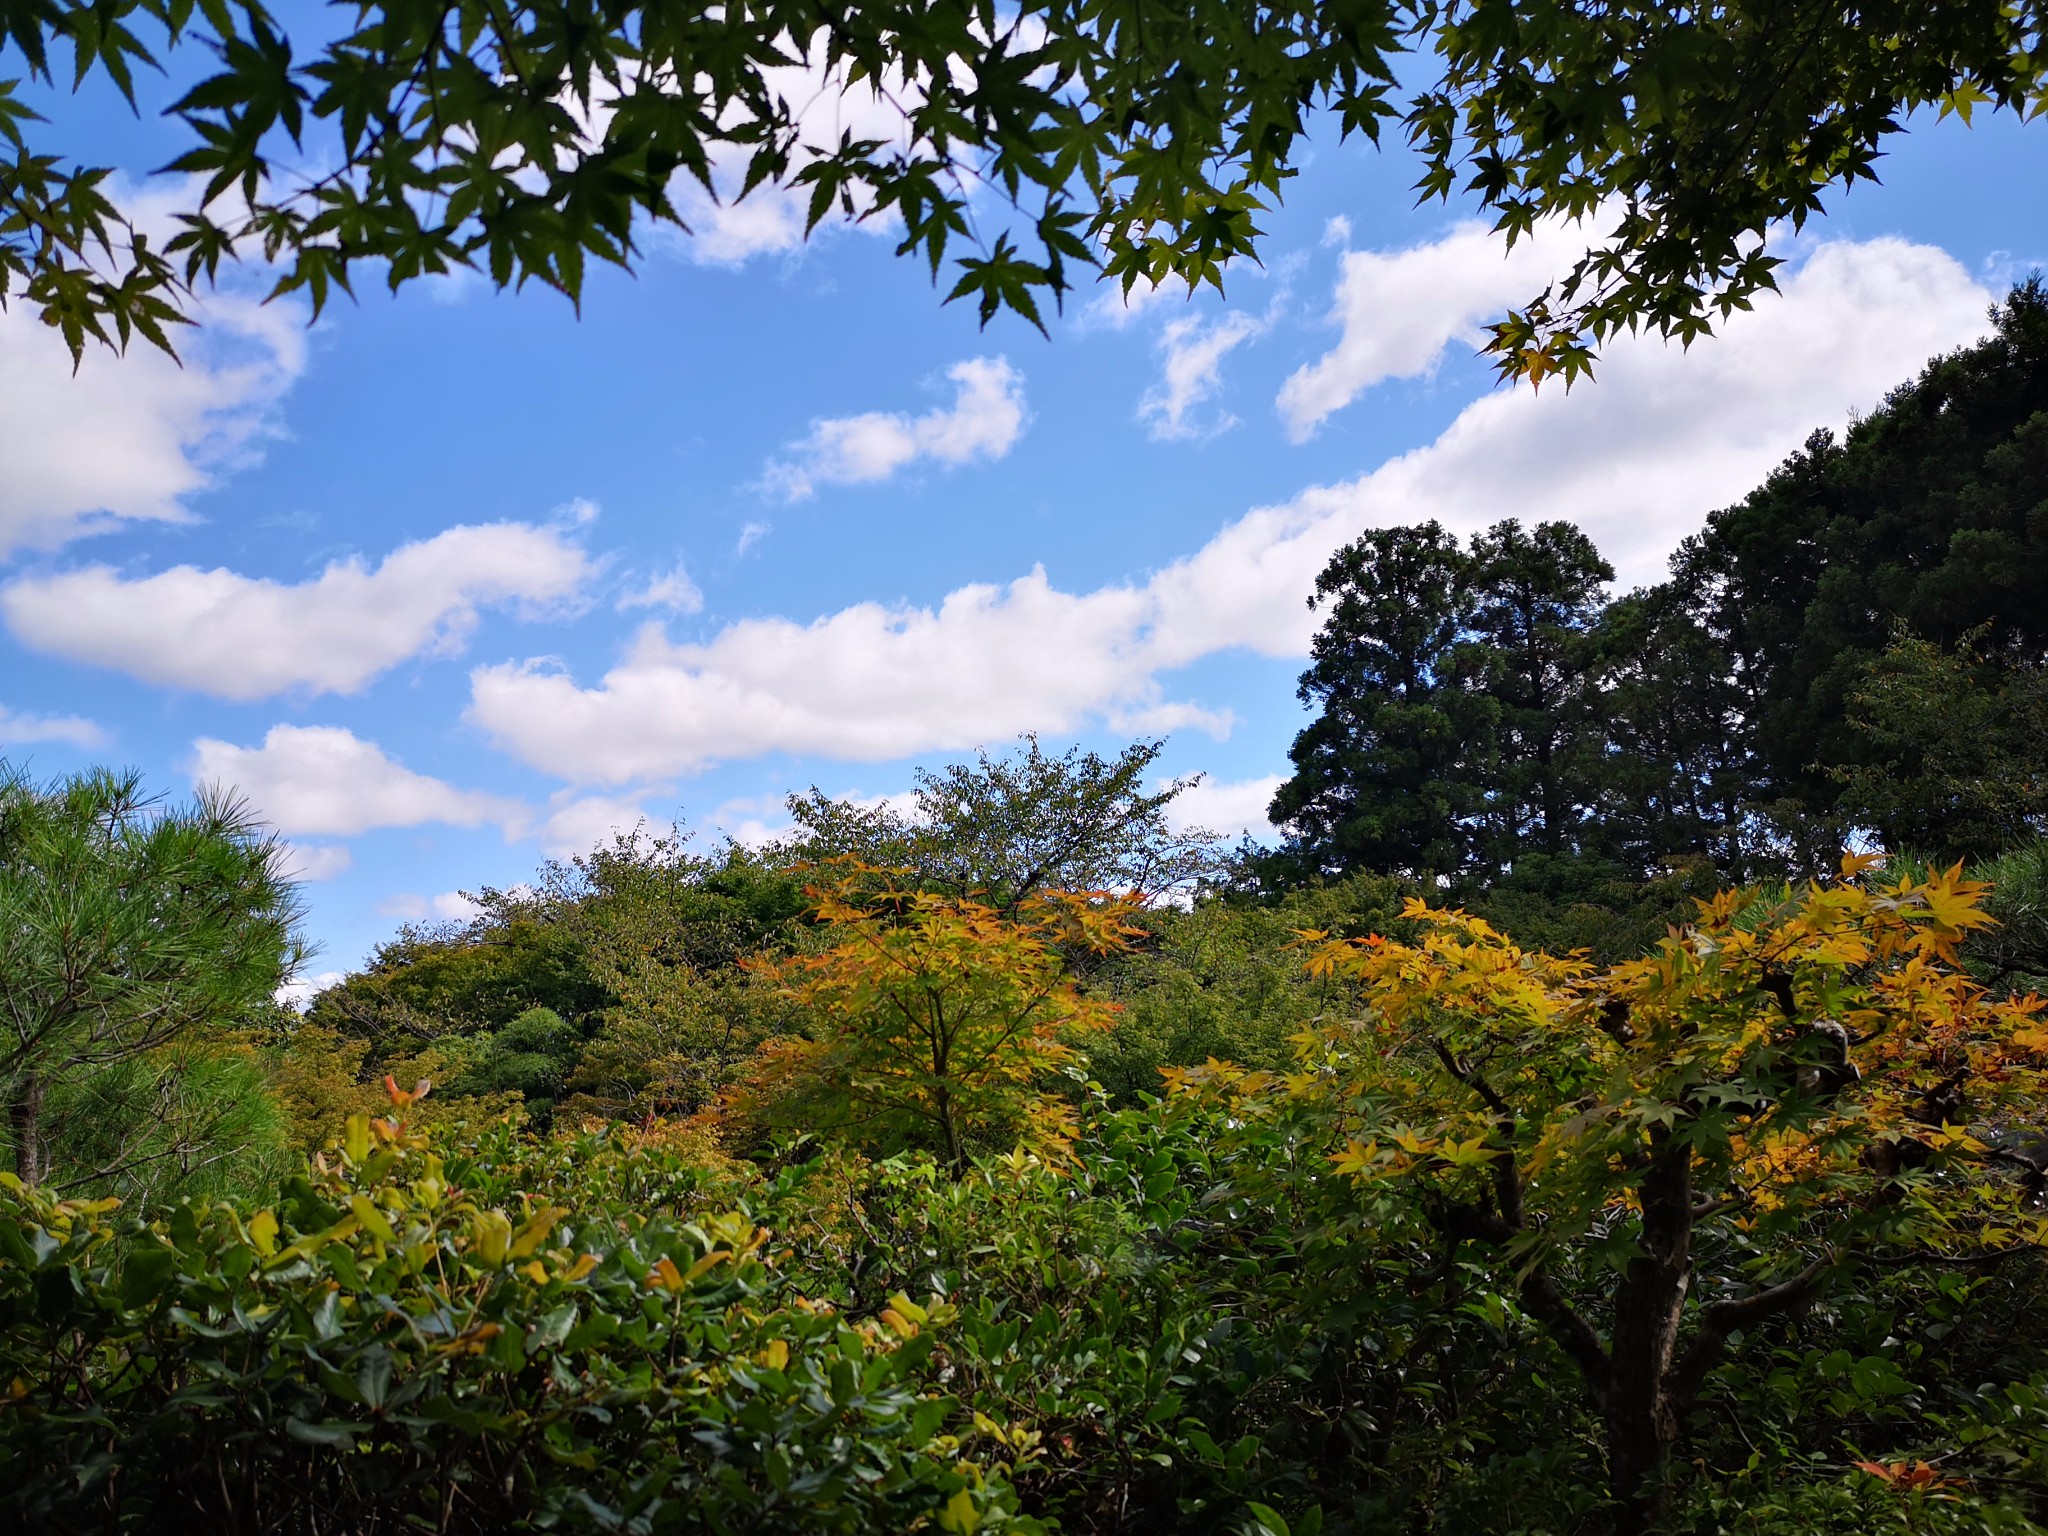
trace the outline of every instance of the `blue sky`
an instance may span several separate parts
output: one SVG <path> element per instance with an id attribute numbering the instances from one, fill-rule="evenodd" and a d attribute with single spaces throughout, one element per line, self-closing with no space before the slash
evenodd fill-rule
<path id="1" fill-rule="evenodd" d="M 1982 334 L 1986 306 L 2048 253 L 2048 128 L 1983 121 L 1920 126 L 1826 219 L 1786 242 L 1784 292 L 1687 354 L 1644 340 L 1612 346 L 1593 385 L 1502 392 L 1473 353 L 1480 326 L 1566 266 L 1585 236 L 1553 231 L 1511 257 L 1458 207 L 1413 209 L 1403 155 L 1321 144 L 1268 224 L 1267 266 L 1235 274 L 1227 297 L 1081 295 L 1045 338 L 1009 317 L 981 330 L 875 233 L 835 228 L 805 246 L 773 197 L 701 220 L 693 240 L 652 239 L 638 276 L 595 276 L 578 317 L 558 298 L 457 280 L 337 305 L 316 324 L 230 284 L 178 370 L 155 356 L 89 354 L 80 371 L 20 308 L 0 316 L 0 752 L 44 777 L 102 760 L 135 765 L 165 792 L 230 780 L 291 840 L 306 876 L 315 973 L 353 967 L 405 918 L 461 914 L 460 890 L 511 883 L 637 819 L 683 821 L 706 843 L 773 830 L 788 792 L 900 793 L 913 770 L 1036 730 L 1053 746 L 1169 736 L 1162 770 L 1207 775 L 1187 811 L 1222 832 L 1255 829 L 1302 714 L 1292 692 L 1312 626 L 1302 600 L 1329 551 L 1371 525 L 1433 517 L 1466 531 L 1507 516 L 1579 520 L 1632 584 L 1655 579 L 1670 548 L 1819 426 L 1838 426 L 1936 353 Z M 139 215 L 162 208 L 163 129 L 91 94 L 62 109 L 72 144 L 122 166 Z"/>

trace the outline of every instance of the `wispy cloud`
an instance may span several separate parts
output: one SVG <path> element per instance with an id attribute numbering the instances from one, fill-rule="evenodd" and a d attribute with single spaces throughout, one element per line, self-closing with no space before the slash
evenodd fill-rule
<path id="1" fill-rule="evenodd" d="M 0 704 L 0 750 L 14 744 L 61 743 L 85 750 L 97 750 L 110 744 L 112 735 L 95 721 L 75 715 L 43 715 L 14 711 Z"/>
<path id="2" fill-rule="evenodd" d="M 1265 333 L 1271 320 L 1238 311 L 1211 317 L 1191 315 L 1172 320 L 1163 330 L 1159 346 L 1164 357 L 1163 378 L 1140 399 L 1138 414 L 1154 439 L 1182 439 L 1214 435 L 1236 424 L 1238 417 L 1223 411 L 1203 421 L 1197 413 L 1222 391 L 1222 362 L 1236 347 Z"/>
<path id="3" fill-rule="evenodd" d="M 701 612 L 704 604 L 703 594 L 679 563 L 667 572 L 656 573 L 621 596 L 615 605 L 620 612 L 644 608 L 658 608 L 685 615 Z"/>
<path id="4" fill-rule="evenodd" d="M 870 483 L 887 479 L 903 468 L 923 460 L 953 468 L 976 460 L 998 460 L 1010 452 L 1027 424 L 1022 375 L 1002 357 L 977 357 L 954 364 L 945 375 L 956 386 L 953 403 L 915 416 L 897 412 L 871 412 L 849 417 L 814 420 L 808 435 L 792 445 L 764 471 L 763 486 L 772 494 L 791 502 L 810 498 L 821 485 Z"/>

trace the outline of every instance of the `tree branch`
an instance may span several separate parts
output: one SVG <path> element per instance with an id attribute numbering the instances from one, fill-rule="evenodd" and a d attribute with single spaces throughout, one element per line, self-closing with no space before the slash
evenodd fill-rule
<path id="1" fill-rule="evenodd" d="M 1712 1303 L 1702 1309 L 1699 1333 L 1668 1374 L 1667 1390 L 1680 1415 L 1688 1412 L 1707 1373 L 1721 1361 L 1729 1335 L 1738 1329 L 1787 1311 L 1810 1295 L 1837 1261 L 1831 1255 L 1818 1258 L 1798 1273 L 1781 1282 L 1746 1297 Z"/>

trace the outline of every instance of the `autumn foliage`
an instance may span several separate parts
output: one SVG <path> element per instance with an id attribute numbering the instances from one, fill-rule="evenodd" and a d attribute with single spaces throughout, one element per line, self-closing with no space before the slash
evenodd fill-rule
<path id="1" fill-rule="evenodd" d="M 1108 1026 L 1116 1008 L 1076 987 L 1070 960 L 1124 949 L 1135 932 L 1128 921 L 1136 902 L 1099 893 L 1042 893 L 1022 901 L 1007 915 L 982 902 L 908 888 L 891 872 L 845 863 L 808 892 L 832 942 L 822 951 L 754 964 L 756 976 L 779 989 L 812 1020 L 812 1036 L 772 1041 L 731 1105 L 742 1118 L 767 1125 L 840 1131 L 873 1148 L 931 1145 L 957 1174 L 976 1147 L 1004 1150 L 1019 1143 L 1055 1156 L 1069 1143 L 1075 1126 L 1069 1102 L 1044 1091 L 1050 1074 L 1079 1071 L 1086 1062 L 1076 1043 Z"/>
<path id="2" fill-rule="evenodd" d="M 1438 1237 L 1444 1277 L 1461 1254 L 1495 1267 L 1578 1371 L 1608 1430 L 1609 1472 L 1629 1527 L 1659 1514 L 1670 1453 L 1732 1335 L 1802 1304 L 1866 1259 L 1967 1258 L 2048 1243 L 2033 1166 L 2007 1150 L 2017 1111 L 2040 1095 L 2048 1052 L 2040 998 L 1995 999 L 1956 965 L 1958 943 L 1986 921 L 1979 886 L 1955 868 L 1922 880 L 1880 878 L 1873 857 L 1848 856 L 1836 881 L 1777 896 L 1725 891 L 1643 958 L 1608 968 L 1525 950 L 1474 916 L 1410 904 L 1417 942 L 1303 936 L 1309 967 L 1352 986 L 1356 1007 L 1299 1037 L 1300 1070 L 1284 1076 L 1212 1067 L 1174 1075 L 1184 1089 L 1207 1088 L 1269 1114 L 1310 1106 L 1330 1128 L 1333 1164 L 1372 1206 L 1413 1210 Z"/>

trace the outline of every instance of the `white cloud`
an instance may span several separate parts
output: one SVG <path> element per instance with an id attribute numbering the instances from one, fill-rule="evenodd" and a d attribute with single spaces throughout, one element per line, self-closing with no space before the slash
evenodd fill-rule
<path id="1" fill-rule="evenodd" d="M 399 548 L 372 569 L 356 558 L 333 563 L 314 579 L 293 584 L 186 565 L 134 580 L 105 565 L 19 580 L 0 590 L 0 614 L 22 642 L 68 659 L 111 667 L 142 679 L 246 702 L 287 692 L 352 694 L 412 655 L 459 653 L 484 607 L 516 603 L 530 609 L 571 602 L 595 570 L 590 557 L 559 530 L 516 523 L 459 527 Z"/>
<path id="2" fill-rule="evenodd" d="M 292 844 L 289 850 L 287 871 L 292 879 L 307 883 L 317 883 L 335 878 L 349 869 L 353 862 L 351 850 L 345 844 Z"/>
<path id="3" fill-rule="evenodd" d="M 1290 375 L 1277 401 L 1291 439 L 1304 441 L 1329 417 L 1377 381 L 1431 372 L 1453 340 L 1476 347 L 1484 341 L 1484 324 L 1511 306 L 1526 302 L 1567 269 L 1587 247 L 1589 230 L 1578 225 L 1545 225 L 1507 250 L 1505 240 L 1480 221 L 1464 221 L 1436 240 L 1398 251 L 1350 251 L 1344 256 L 1330 320 L 1343 328 L 1339 341 L 1322 358 Z M 1342 220 L 1332 220 L 1326 245 Z M 1348 222 L 1340 238 L 1349 239 Z"/>
<path id="4" fill-rule="evenodd" d="M 1169 825 L 1176 832 L 1200 828 L 1233 839 L 1243 832 L 1262 839 L 1271 837 L 1276 830 L 1267 818 L 1267 809 L 1283 779 L 1277 774 L 1242 781 L 1222 782 L 1206 777 L 1170 801 L 1164 811 Z"/>
<path id="5" fill-rule="evenodd" d="M 267 306 L 251 298 L 223 291 L 195 306 L 200 326 L 178 328 L 183 367 L 139 339 L 124 356 L 90 342 L 76 372 L 60 336 L 18 298 L 0 313 L 0 439 L 6 443 L 5 473 L 0 475 L 0 557 L 20 548 L 47 548 L 130 521 L 190 522 L 183 499 L 259 455 L 263 440 L 277 430 L 276 408 L 306 365 L 304 310 L 290 303 Z"/>
<path id="6" fill-rule="evenodd" d="M 744 847 L 755 850 L 791 837 L 799 831 L 799 825 L 789 816 L 786 795 L 770 793 L 752 797 L 741 797 L 725 801 L 703 819 L 706 827 Z M 906 821 L 916 823 L 922 820 L 918 792 L 911 790 L 869 795 L 853 789 L 836 793 L 833 797 L 864 810 L 887 810 Z"/>
<path id="7" fill-rule="evenodd" d="M 743 557 L 757 544 L 772 532 L 772 525 L 764 521 L 749 521 L 742 527 L 735 549 L 736 555 Z"/>
<path id="8" fill-rule="evenodd" d="M 192 777 L 195 784 L 217 783 L 239 792 L 266 823 L 289 837 L 349 837 L 375 829 L 441 823 L 470 827 L 497 824 L 509 837 L 521 834 L 529 818 L 525 807 L 515 800 L 463 789 L 404 768 L 374 744 L 341 727 L 277 725 L 267 733 L 261 746 L 247 747 L 211 738 L 195 741 Z"/>
<path id="9" fill-rule="evenodd" d="M 702 592 L 691 579 L 680 563 L 669 571 L 652 575 L 644 584 L 621 596 L 615 605 L 620 612 L 640 608 L 662 608 L 683 615 L 696 614 L 705 605 Z"/>
<path id="10" fill-rule="evenodd" d="M 1211 318 L 1193 315 L 1176 318 L 1163 329 L 1159 345 L 1165 356 L 1162 380 L 1142 396 L 1137 413 L 1154 439 L 1181 439 L 1218 434 L 1236 423 L 1237 417 L 1225 412 L 1205 424 L 1195 421 L 1196 410 L 1213 399 L 1222 389 L 1221 366 L 1224 358 L 1239 345 L 1264 333 L 1269 321 L 1240 312 L 1230 312 Z"/>
<path id="11" fill-rule="evenodd" d="M 757 849 L 787 836 L 797 829 L 787 812 L 785 795 L 771 793 L 758 796 L 739 797 L 723 802 L 703 819 L 705 826 L 747 848 Z"/>
<path id="12" fill-rule="evenodd" d="M 954 364 L 946 373 L 957 389 L 953 404 L 912 417 L 902 413 L 871 412 L 852 417 L 814 420 L 808 437 L 789 446 L 788 457 L 768 465 L 763 486 L 790 501 L 806 499 L 822 484 L 855 484 L 884 480 L 914 461 L 929 460 L 953 467 L 979 459 L 999 459 L 1009 452 L 1021 434 L 1026 418 L 1022 375 L 1003 358 L 976 357 Z"/>
<path id="13" fill-rule="evenodd" d="M 0 704 L 0 751 L 10 745 L 46 742 L 64 743 L 83 750 L 97 750 L 111 743 L 111 733 L 93 721 L 76 715 L 38 715 L 14 711 Z"/>
<path id="14" fill-rule="evenodd" d="M 481 907 L 462 891 L 448 891 L 429 897 L 413 893 L 399 893 L 378 902 L 374 910 L 380 915 L 415 923 L 430 919 L 465 922 L 482 912 Z"/>
<path id="15" fill-rule="evenodd" d="M 565 790 L 551 797 L 548 809 L 533 831 L 544 852 L 552 857 L 567 858 L 590 853 L 597 848 L 608 846 L 616 835 L 630 833 L 638 826 L 651 821 L 642 803 L 647 794 L 578 796 Z"/>
<path id="16" fill-rule="evenodd" d="M 327 971 L 310 976 L 299 977 L 277 989 L 273 997 L 277 1003 L 296 1012 L 302 1012 L 318 993 L 345 980 L 346 974 L 340 971 Z"/>
<path id="17" fill-rule="evenodd" d="M 1095 721 L 1151 730 L 1189 723 L 1221 732 L 1229 721 L 1166 694 L 1161 678 L 1199 658 L 1235 648 L 1285 658 L 1304 654 L 1315 622 L 1302 600 L 1332 552 L 1367 528 L 1436 518 L 1464 533 L 1505 518 L 1575 520 L 1632 583 L 1655 578 L 1667 553 L 1713 509 L 1739 499 L 1819 425 L 1838 425 L 1916 372 L 1928 357 L 1983 335 L 1991 294 L 1942 251 L 1895 240 L 1820 245 L 1782 277 L 1784 289 L 1688 352 L 1650 337 L 1620 338 L 1602 359 L 1599 382 L 1572 391 L 1496 391 L 1469 405 L 1437 440 L 1346 483 L 1310 488 L 1287 503 L 1255 509 L 1142 583 L 1063 593 L 1040 570 L 1006 584 L 964 586 L 933 607 L 854 606 L 807 623 L 772 617 L 733 624 L 702 644 L 675 644 L 658 625 L 644 626 L 609 673 L 590 687 L 541 662 L 475 669 L 469 718 L 525 762 L 574 783 L 644 782 L 779 751 L 872 762 L 1007 739 L 1026 729 L 1062 732 Z"/>
<path id="18" fill-rule="evenodd" d="M 1146 593 L 1127 587 L 1081 597 L 1057 592 L 1040 569 L 1003 587 L 975 585 L 952 593 L 937 610 L 861 604 L 807 625 L 774 618 L 736 622 L 706 644 L 674 644 L 654 625 L 644 627 L 598 690 L 542 665 L 482 667 L 473 672 L 470 718 L 525 761 L 571 780 L 617 783 L 699 769 L 715 761 L 786 751 L 870 761 L 889 760 L 931 748 L 962 748 L 1011 737 L 1028 727 L 1062 730 L 1105 708 L 1143 709 L 1161 702 L 1150 679 Z"/>

